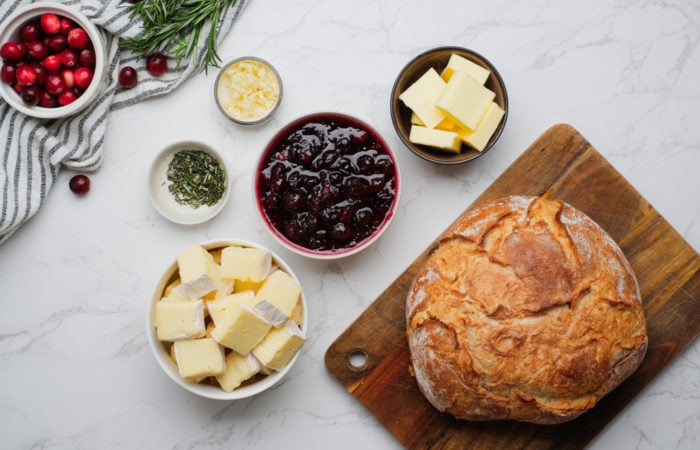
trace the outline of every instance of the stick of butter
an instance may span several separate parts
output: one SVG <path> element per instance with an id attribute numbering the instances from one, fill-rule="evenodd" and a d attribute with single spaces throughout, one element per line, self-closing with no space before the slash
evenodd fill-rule
<path id="1" fill-rule="evenodd" d="M 409 140 L 414 143 L 422 145 L 426 145 L 450 151 L 455 153 L 459 153 L 461 148 L 461 141 L 457 132 L 430 128 L 416 125 L 412 125 L 409 137 Z"/>
<path id="2" fill-rule="evenodd" d="M 302 332 L 292 320 L 288 320 L 282 328 L 273 328 L 267 335 L 263 341 L 252 350 L 253 355 L 264 365 L 275 370 L 280 370 L 284 368 L 305 342 L 305 338 Z"/>
<path id="3" fill-rule="evenodd" d="M 475 130 L 481 118 L 490 104 L 495 99 L 495 93 L 485 87 L 468 75 L 462 72 L 454 72 L 437 102 L 436 107 L 458 124 L 460 127 Z"/>
<path id="4" fill-rule="evenodd" d="M 416 114 L 419 119 L 424 123 L 426 127 L 433 128 L 444 119 L 445 114 L 435 107 L 436 102 L 445 88 L 446 84 L 434 68 L 430 68 L 416 81 L 399 95 L 399 99 Z"/>
<path id="5" fill-rule="evenodd" d="M 201 338 L 192 340 L 180 341 L 173 344 L 174 348 L 174 353 L 180 375 L 184 378 L 189 379 L 199 379 L 209 376 L 217 375 L 223 372 L 225 368 L 225 362 L 223 350 L 212 338 Z"/>
<path id="6" fill-rule="evenodd" d="M 483 150 L 498 126 L 505 113 L 505 111 L 498 105 L 494 102 L 492 102 L 487 109 L 487 111 L 481 119 L 475 131 L 462 130 L 458 133 L 461 140 L 471 147 L 479 151 Z"/>
<path id="7" fill-rule="evenodd" d="M 487 80 L 490 74 L 490 71 L 464 57 L 453 53 L 451 55 L 447 65 L 442 71 L 441 76 L 446 82 L 450 80 L 454 72 L 459 71 L 467 74 L 483 85 Z"/>

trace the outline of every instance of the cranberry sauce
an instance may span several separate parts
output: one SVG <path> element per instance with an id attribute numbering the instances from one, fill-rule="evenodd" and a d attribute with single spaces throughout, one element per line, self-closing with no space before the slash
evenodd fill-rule
<path id="1" fill-rule="evenodd" d="M 332 252 L 354 247 L 369 237 L 381 227 L 396 198 L 397 170 L 392 157 L 387 153 L 386 144 L 375 132 L 362 123 L 348 116 L 328 113 L 314 115 L 293 123 L 277 135 L 268 148 L 267 153 L 259 168 L 261 172 L 256 188 L 263 210 L 271 224 L 291 242 L 311 250 Z"/>

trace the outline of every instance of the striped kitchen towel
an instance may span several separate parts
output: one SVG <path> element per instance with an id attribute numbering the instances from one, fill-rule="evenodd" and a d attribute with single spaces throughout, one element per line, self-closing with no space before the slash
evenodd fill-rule
<path id="1" fill-rule="evenodd" d="M 95 24 L 105 38 L 107 69 L 105 89 L 94 103 L 76 115 L 65 119 L 47 121 L 34 119 L 18 112 L 0 99 L 0 142 L 2 146 L 0 176 L 0 244 L 36 213 L 44 203 L 60 169 L 64 167 L 81 171 L 94 171 L 102 164 L 104 137 L 110 111 L 128 106 L 150 97 L 170 92 L 191 76 L 201 71 L 204 65 L 203 52 L 198 52 L 198 60 L 183 60 L 178 67 L 171 67 L 162 77 L 154 78 L 146 72 L 144 57 L 118 47 L 120 38 L 136 36 L 142 30 L 142 23 L 129 17 L 128 3 L 123 0 L 59 0 L 58 2 L 79 10 Z M 220 40 L 226 36 L 248 0 L 239 0 L 220 18 Z M 118 83 L 118 71 L 127 64 L 137 69 L 139 82 L 134 89 L 122 89 Z M 0 0 L 0 24 L 19 7 L 32 1 L 29 0 Z M 199 41 L 199 49 L 204 49 L 206 36 L 204 32 Z"/>

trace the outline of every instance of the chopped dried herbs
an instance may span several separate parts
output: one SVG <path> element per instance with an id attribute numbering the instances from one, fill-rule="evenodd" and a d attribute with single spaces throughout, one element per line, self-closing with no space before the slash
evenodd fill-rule
<path id="1" fill-rule="evenodd" d="M 205 205 L 213 207 L 222 197 L 226 188 L 224 171 L 218 160 L 207 152 L 200 150 L 188 149 L 176 152 L 167 169 L 167 179 L 170 183 L 168 189 L 178 203 L 195 208 Z"/>

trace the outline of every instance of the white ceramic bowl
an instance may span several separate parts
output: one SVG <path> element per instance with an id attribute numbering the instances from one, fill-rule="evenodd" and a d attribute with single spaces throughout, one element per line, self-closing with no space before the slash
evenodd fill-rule
<path id="1" fill-rule="evenodd" d="M 299 351 L 281 371 L 275 372 L 255 382 L 242 385 L 231 392 L 227 392 L 216 386 L 189 382 L 180 377 L 176 366 L 171 357 L 168 345 L 158 340 L 154 323 L 155 303 L 161 300 L 165 287 L 177 277 L 178 266 L 176 259 L 167 268 L 158 282 L 148 305 L 146 319 L 148 341 L 157 362 L 168 377 L 185 390 L 202 397 L 220 400 L 235 400 L 250 397 L 265 391 L 280 382 L 296 362 L 303 348 Z M 251 241 L 231 239 L 232 240 L 218 240 L 208 241 L 201 244 L 207 251 L 232 245 L 260 248 L 265 248 Z M 306 298 L 302 290 L 301 298 L 302 306 L 302 322 L 300 329 L 306 336 L 308 332 L 308 311 Z M 272 261 L 298 282 L 299 281 L 289 265 L 272 251 Z"/>
<path id="2" fill-rule="evenodd" d="M 71 19 L 84 29 L 88 35 L 94 47 L 96 63 L 93 72 L 93 78 L 87 89 L 73 102 L 65 106 L 59 106 L 52 108 L 26 105 L 10 85 L 0 82 L 0 96 L 12 107 L 29 116 L 41 119 L 52 119 L 68 117 L 84 109 L 94 101 L 102 90 L 106 71 L 105 49 L 102 35 L 89 19 L 76 9 L 59 3 L 49 2 L 37 2 L 19 8 L 0 25 L 0 45 L 8 41 L 17 39 L 20 28 L 27 22 L 37 18 L 45 13 L 51 13 Z"/>
<path id="3" fill-rule="evenodd" d="M 204 143 L 193 141 L 181 141 L 168 146 L 160 152 L 152 162 L 148 180 L 149 197 L 154 208 L 165 218 L 175 223 L 186 225 L 192 225 L 201 223 L 211 219 L 219 213 L 228 201 L 232 184 L 226 164 L 221 155 L 212 147 Z M 226 186 L 222 197 L 214 206 L 201 206 L 195 209 L 189 206 L 178 203 L 168 190 L 167 175 L 167 169 L 170 162 L 178 151 L 188 149 L 202 150 L 213 156 L 220 164 L 224 172 Z"/>
<path id="4" fill-rule="evenodd" d="M 315 259 L 336 259 L 353 255 L 365 249 L 374 243 L 385 231 L 393 219 L 398 206 L 401 188 L 401 181 L 398 160 L 396 156 L 384 139 L 375 129 L 365 122 L 347 114 L 332 112 L 321 112 L 303 116 L 291 122 L 276 133 L 267 145 L 258 162 L 255 173 L 253 190 L 256 207 L 259 216 L 268 232 L 282 245 L 288 249 L 300 255 Z M 306 125 L 320 121 L 337 120 L 345 126 L 349 124 L 373 136 L 383 152 L 388 156 L 393 164 L 394 192 L 393 200 L 383 216 L 378 218 L 381 221 L 368 236 L 358 240 L 354 245 L 340 246 L 334 249 L 315 249 L 293 241 L 280 229 L 273 224 L 262 199 L 266 194 L 266 188 L 261 185 L 262 174 L 268 159 L 279 143 L 292 133 L 299 130 Z M 338 202 L 343 202 L 344 198 L 338 198 Z"/>

